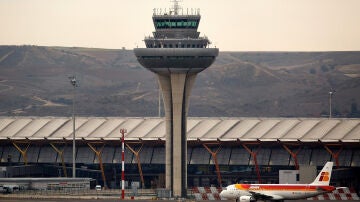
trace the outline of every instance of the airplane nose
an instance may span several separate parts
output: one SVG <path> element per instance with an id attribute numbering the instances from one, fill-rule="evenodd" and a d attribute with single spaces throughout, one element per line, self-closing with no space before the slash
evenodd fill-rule
<path id="1" fill-rule="evenodd" d="M 227 195 L 225 190 L 224 190 L 220 192 L 219 196 L 223 198 L 226 198 Z"/>
<path id="2" fill-rule="evenodd" d="M 229 194 L 228 192 L 229 192 L 228 188 L 230 187 L 226 187 L 224 188 L 223 189 L 220 193 L 219 196 L 222 198 L 227 198 Z"/>

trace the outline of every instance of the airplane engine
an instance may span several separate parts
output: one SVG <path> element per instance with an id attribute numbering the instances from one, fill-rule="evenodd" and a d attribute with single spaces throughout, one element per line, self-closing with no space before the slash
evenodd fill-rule
<path id="1" fill-rule="evenodd" d="M 255 202 L 256 200 L 251 196 L 240 196 L 239 201 L 242 202 Z"/>

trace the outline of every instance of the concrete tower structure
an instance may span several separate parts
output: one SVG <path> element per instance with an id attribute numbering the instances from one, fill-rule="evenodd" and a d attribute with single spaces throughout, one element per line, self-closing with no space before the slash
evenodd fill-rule
<path id="1" fill-rule="evenodd" d="M 165 161 L 166 165 L 165 178 L 166 184 L 166 188 L 172 190 L 173 196 L 186 197 L 187 185 L 187 143 L 186 132 L 187 127 L 186 122 L 189 103 L 189 97 L 197 74 L 210 66 L 218 55 L 219 50 L 216 48 L 209 48 L 210 40 L 206 37 L 199 37 L 200 33 L 197 30 L 201 18 L 199 9 L 181 9 L 177 0 L 174 0 L 173 8 L 169 9 L 154 9 L 153 16 L 153 22 L 155 27 L 155 31 L 152 36 L 144 39 L 147 48 L 135 48 L 134 52 L 140 64 L 157 75 L 159 84 L 162 91 L 165 111 L 166 129 L 166 157 Z"/>

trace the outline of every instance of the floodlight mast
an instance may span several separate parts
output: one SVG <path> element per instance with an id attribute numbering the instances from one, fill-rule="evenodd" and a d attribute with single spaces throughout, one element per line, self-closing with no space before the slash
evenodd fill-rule
<path id="1" fill-rule="evenodd" d="M 76 159 L 75 161 L 76 156 L 76 152 L 75 137 L 75 101 L 76 87 L 78 87 L 78 82 L 75 75 L 69 77 L 71 85 L 74 87 L 73 94 L 72 112 L 73 126 L 73 145 L 72 162 L 72 178 L 76 178 Z"/>

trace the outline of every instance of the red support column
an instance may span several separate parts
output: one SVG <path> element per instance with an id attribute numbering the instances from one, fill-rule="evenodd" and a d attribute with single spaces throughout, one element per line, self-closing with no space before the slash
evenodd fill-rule
<path id="1" fill-rule="evenodd" d="M 217 175 L 219 186 L 222 187 L 222 179 L 221 177 L 219 165 L 217 159 L 217 154 L 221 149 L 221 145 L 218 143 L 214 143 L 218 145 L 218 147 L 214 153 L 209 147 L 208 147 L 206 143 L 204 143 L 202 144 L 207 151 L 211 154 L 214 161 Z"/>
<path id="2" fill-rule="evenodd" d="M 335 159 L 335 162 L 338 169 L 340 165 L 339 162 L 339 155 L 343 149 L 343 146 L 338 144 L 324 144 L 324 148 L 330 153 L 333 159 Z M 330 146 L 340 146 L 340 148 L 337 152 L 333 152 L 329 147 Z"/>
<path id="3" fill-rule="evenodd" d="M 105 174 L 104 167 L 102 161 L 102 152 L 105 146 L 105 142 L 91 142 L 93 143 L 87 142 L 85 139 L 85 141 L 92 151 L 94 152 L 98 159 L 101 172 L 103 181 L 104 183 L 104 188 L 107 189 L 108 189 L 107 182 Z M 96 144 L 100 144 L 102 145 L 100 149 L 101 150 L 97 150 L 93 145 Z"/>
<path id="4" fill-rule="evenodd" d="M 242 143 L 242 145 L 252 157 L 254 162 L 257 175 L 259 185 L 261 182 L 261 178 L 260 171 L 257 161 L 257 153 L 259 152 L 261 145 L 259 145 L 259 146 L 255 152 L 254 152 L 244 143 Z M 258 144 L 260 143 L 255 143 Z"/>
<path id="5" fill-rule="evenodd" d="M 282 143 L 283 148 L 290 154 L 294 162 L 294 163 L 296 170 L 299 170 L 299 166 L 297 156 L 301 149 L 302 148 L 298 148 L 296 152 L 293 152 L 287 145 L 283 144 Z"/>
<path id="6" fill-rule="evenodd" d="M 135 152 L 135 148 L 134 150 L 130 145 L 126 143 L 127 148 L 135 155 L 138 167 L 139 172 L 142 185 L 142 188 L 145 188 L 144 178 L 143 175 L 140 159 L 140 153 L 143 147 L 143 143 L 141 142 L 136 142 L 137 144 L 141 144 L 140 148 L 138 148 Z"/>

